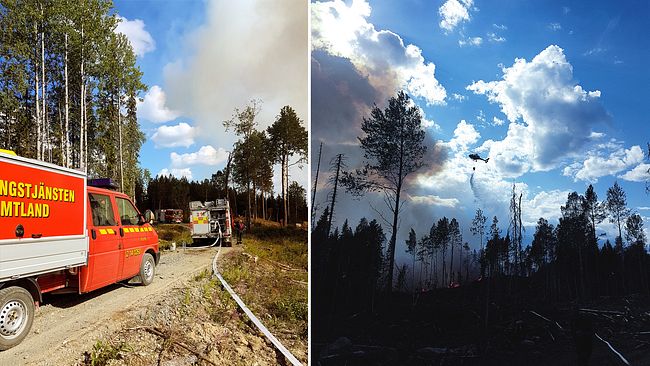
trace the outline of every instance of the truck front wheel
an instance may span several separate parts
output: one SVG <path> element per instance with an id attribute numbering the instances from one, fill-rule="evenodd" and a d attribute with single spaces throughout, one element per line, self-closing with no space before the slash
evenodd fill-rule
<path id="1" fill-rule="evenodd" d="M 29 292 L 21 287 L 11 286 L 6 288 L 0 289 L 0 350 L 6 350 L 20 343 L 28 334 L 32 324 L 35 310 L 34 301 Z"/>
<path id="2" fill-rule="evenodd" d="M 142 285 L 146 286 L 152 283 L 154 278 L 155 272 L 155 262 L 153 256 L 149 253 L 145 253 L 143 256 L 139 275 L 141 280 Z"/>

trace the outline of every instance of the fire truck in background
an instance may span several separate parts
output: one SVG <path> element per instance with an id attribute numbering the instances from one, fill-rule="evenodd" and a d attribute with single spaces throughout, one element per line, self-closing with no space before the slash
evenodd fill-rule
<path id="1" fill-rule="evenodd" d="M 144 286 L 153 282 L 156 266 L 159 260 L 158 236 L 150 224 L 154 216 L 148 210 L 146 218 L 141 215 L 127 195 L 103 187 L 112 186 L 109 180 L 88 180 L 82 172 L 19 156 L 5 150 L 0 152 L 0 350 L 5 350 L 19 344 L 27 335 L 34 319 L 35 306 L 42 302 L 42 293 L 85 293 L 138 276 Z"/>
<path id="2" fill-rule="evenodd" d="M 183 209 L 161 209 L 155 211 L 155 215 L 157 223 L 182 223 L 183 219 Z"/>
<path id="3" fill-rule="evenodd" d="M 217 199 L 213 201 L 202 202 L 198 201 L 191 201 L 189 205 L 190 211 L 190 224 L 193 241 L 199 241 L 203 239 L 215 239 L 215 244 L 217 239 L 221 238 L 224 245 L 230 245 L 232 237 L 232 221 L 228 199 Z"/>

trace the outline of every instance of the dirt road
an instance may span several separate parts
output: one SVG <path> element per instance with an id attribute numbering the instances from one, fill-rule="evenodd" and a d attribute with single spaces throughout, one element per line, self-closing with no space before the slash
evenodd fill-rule
<path id="1" fill-rule="evenodd" d="M 81 350 L 90 349 L 97 339 L 129 325 L 126 320 L 128 312 L 145 306 L 154 305 L 175 287 L 180 285 L 195 274 L 209 267 L 217 248 L 181 251 L 173 253 L 163 253 L 157 269 L 154 282 L 146 287 L 137 284 L 129 285 L 115 285 L 84 295 L 60 295 L 46 297 L 42 306 L 37 310 L 31 332 L 21 344 L 7 351 L 0 352 L 0 364 L 5 365 L 27 364 L 32 365 L 69 365 L 78 363 Z M 223 255 L 233 248 L 222 248 Z"/>

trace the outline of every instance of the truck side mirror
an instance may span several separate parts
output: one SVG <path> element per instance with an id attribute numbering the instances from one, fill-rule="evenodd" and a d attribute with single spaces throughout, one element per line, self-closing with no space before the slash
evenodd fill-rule
<path id="1" fill-rule="evenodd" d="M 150 210 L 146 210 L 144 214 L 144 218 L 145 222 L 150 222 L 148 223 L 153 224 L 154 219 L 154 215 L 152 211 Z"/>

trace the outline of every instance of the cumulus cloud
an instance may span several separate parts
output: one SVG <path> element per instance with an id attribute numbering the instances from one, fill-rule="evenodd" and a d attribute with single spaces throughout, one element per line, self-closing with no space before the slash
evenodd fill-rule
<path id="1" fill-rule="evenodd" d="M 628 181 L 639 182 L 650 181 L 650 164 L 640 164 L 630 170 L 625 173 L 618 177 Z"/>
<path id="2" fill-rule="evenodd" d="M 408 196 L 409 200 L 415 204 L 427 205 L 434 206 L 440 206 L 444 207 L 455 208 L 459 204 L 459 200 L 455 198 L 442 198 L 436 195 L 428 195 L 424 196 Z"/>
<path id="3" fill-rule="evenodd" d="M 551 23 L 547 26 L 550 30 L 554 31 L 558 31 L 562 29 L 562 27 L 560 23 Z"/>
<path id="4" fill-rule="evenodd" d="M 583 56 L 589 56 L 599 54 L 605 52 L 606 50 L 605 48 L 597 47 L 584 51 Z"/>
<path id="5" fill-rule="evenodd" d="M 225 161 L 228 157 L 228 152 L 221 148 L 216 149 L 210 145 L 203 146 L 196 152 L 181 154 L 174 152 L 170 154 L 171 163 L 172 167 L 178 168 L 193 165 L 217 165 Z"/>
<path id="6" fill-rule="evenodd" d="M 610 117 L 599 102 L 600 92 L 585 90 L 573 80 L 573 68 L 566 58 L 562 49 L 555 45 L 551 45 L 537 55 L 529 62 L 524 59 L 517 58 L 511 67 L 504 67 L 501 80 L 487 82 L 480 80 L 469 85 L 467 89 L 477 94 L 486 95 L 490 102 L 498 104 L 510 123 L 506 137 L 499 141 L 487 140 L 484 146 L 503 174 L 512 177 L 517 177 L 529 171 L 546 171 L 556 168 L 566 158 L 575 156 L 582 152 L 594 128 L 610 121 Z"/>
<path id="7" fill-rule="evenodd" d="M 470 20 L 470 11 L 473 4 L 473 0 L 448 0 L 439 8 L 438 12 L 441 18 L 439 25 L 445 32 L 450 32 L 461 23 L 466 22 Z"/>
<path id="8" fill-rule="evenodd" d="M 146 53 L 155 50 L 155 42 L 151 35 L 145 30 L 145 22 L 139 19 L 129 20 L 121 16 L 117 16 L 119 21 L 115 29 L 115 32 L 124 34 L 128 39 L 136 55 L 142 57 Z"/>
<path id="9" fill-rule="evenodd" d="M 595 140 L 599 139 L 605 136 L 605 133 L 592 131 L 589 136 L 590 139 Z"/>
<path id="10" fill-rule="evenodd" d="M 462 102 L 463 101 L 467 99 L 467 97 L 463 95 L 457 93 L 453 93 L 451 97 L 454 100 Z"/>
<path id="11" fill-rule="evenodd" d="M 456 151 L 462 151 L 466 150 L 471 145 L 475 144 L 480 138 L 480 134 L 475 128 L 472 124 L 468 123 L 464 120 L 461 120 L 454 131 L 454 137 L 449 141 L 447 145 L 451 148 Z"/>
<path id="12" fill-rule="evenodd" d="M 156 147 L 190 147 L 194 142 L 194 138 L 196 134 L 196 129 L 188 124 L 183 122 L 177 125 L 171 126 L 160 126 L 156 131 L 151 138 Z"/>
<path id="13" fill-rule="evenodd" d="M 487 35 L 490 42 L 499 43 L 505 42 L 506 40 L 506 38 L 497 34 L 493 32 L 488 32 Z"/>
<path id="14" fill-rule="evenodd" d="M 159 176 L 168 176 L 170 175 L 179 178 L 185 177 L 188 181 L 192 181 L 192 173 L 190 168 L 177 169 L 173 168 L 173 169 L 164 168 L 156 175 Z"/>
<path id="15" fill-rule="evenodd" d="M 148 91 L 146 95 L 144 96 L 143 101 L 137 101 L 137 110 L 138 118 L 146 120 L 155 123 L 162 123 L 174 120 L 180 115 L 179 112 L 169 109 L 166 105 L 166 93 L 157 85 L 153 85 Z"/>
<path id="16" fill-rule="evenodd" d="M 474 46 L 476 47 L 481 45 L 483 40 L 482 37 L 466 37 L 468 38 L 463 38 L 458 40 L 458 43 L 460 47 L 469 46 Z"/>
<path id="17" fill-rule="evenodd" d="M 306 60 L 308 53 L 307 3 L 288 0 L 252 0 L 248 1 L 206 1 L 205 22 L 183 37 L 185 49 L 179 50 L 180 58 L 166 65 L 163 72 L 168 106 L 195 120 L 195 126 L 201 130 L 201 135 L 196 138 L 214 145 L 229 146 L 236 140 L 233 134 L 224 132 L 222 121 L 229 119 L 232 115 L 234 108 L 244 106 L 251 98 L 260 99 L 264 102 L 258 120 L 262 129 L 273 123 L 283 106 L 288 105 L 294 108 L 301 119 L 306 120 L 307 112 L 307 89 L 308 67 Z"/>
<path id="18" fill-rule="evenodd" d="M 505 123 L 504 120 L 500 119 L 495 116 L 494 115 L 492 125 L 495 126 L 501 126 Z"/>
<path id="19" fill-rule="evenodd" d="M 561 212 L 560 207 L 566 204 L 567 197 L 572 191 L 564 190 L 552 190 L 548 191 L 543 191 L 538 193 L 529 199 L 527 197 L 526 201 L 522 201 L 522 221 L 525 226 L 535 226 L 539 218 L 544 218 L 552 222 L 558 222 Z"/>
<path id="20" fill-rule="evenodd" d="M 641 148 L 637 144 L 628 149 L 617 146 L 615 150 L 606 155 L 600 150 L 595 150 L 588 153 L 589 155 L 583 163 L 578 162 L 565 167 L 563 171 L 563 175 L 573 177 L 574 181 L 581 180 L 594 183 L 601 177 L 609 175 L 614 175 L 634 165 L 641 163 L 644 158 L 644 154 Z M 633 171 L 629 171 L 627 177 L 631 178 L 638 177 Z M 608 147 L 610 144 L 605 144 L 600 147 Z"/>
<path id="21" fill-rule="evenodd" d="M 421 107 L 417 106 L 420 112 L 421 118 L 421 124 L 425 129 L 430 128 L 438 131 L 442 129 L 441 128 L 439 124 L 438 124 L 434 121 L 430 119 L 428 119 L 425 112 Z"/>
<path id="22" fill-rule="evenodd" d="M 404 89 L 412 96 L 424 99 L 427 104 L 445 104 L 446 90 L 435 77 L 435 63 L 425 61 L 420 48 L 412 44 L 406 45 L 399 35 L 389 30 L 377 30 L 374 25 L 366 21 L 372 10 L 366 1 L 353 1 L 349 7 L 341 0 L 327 2 L 318 2 L 311 5 L 312 19 L 312 46 L 314 50 L 322 50 L 331 55 L 348 59 L 362 77 L 367 78 L 370 85 L 377 90 L 385 90 L 386 95 L 393 95 L 398 89 Z"/>

